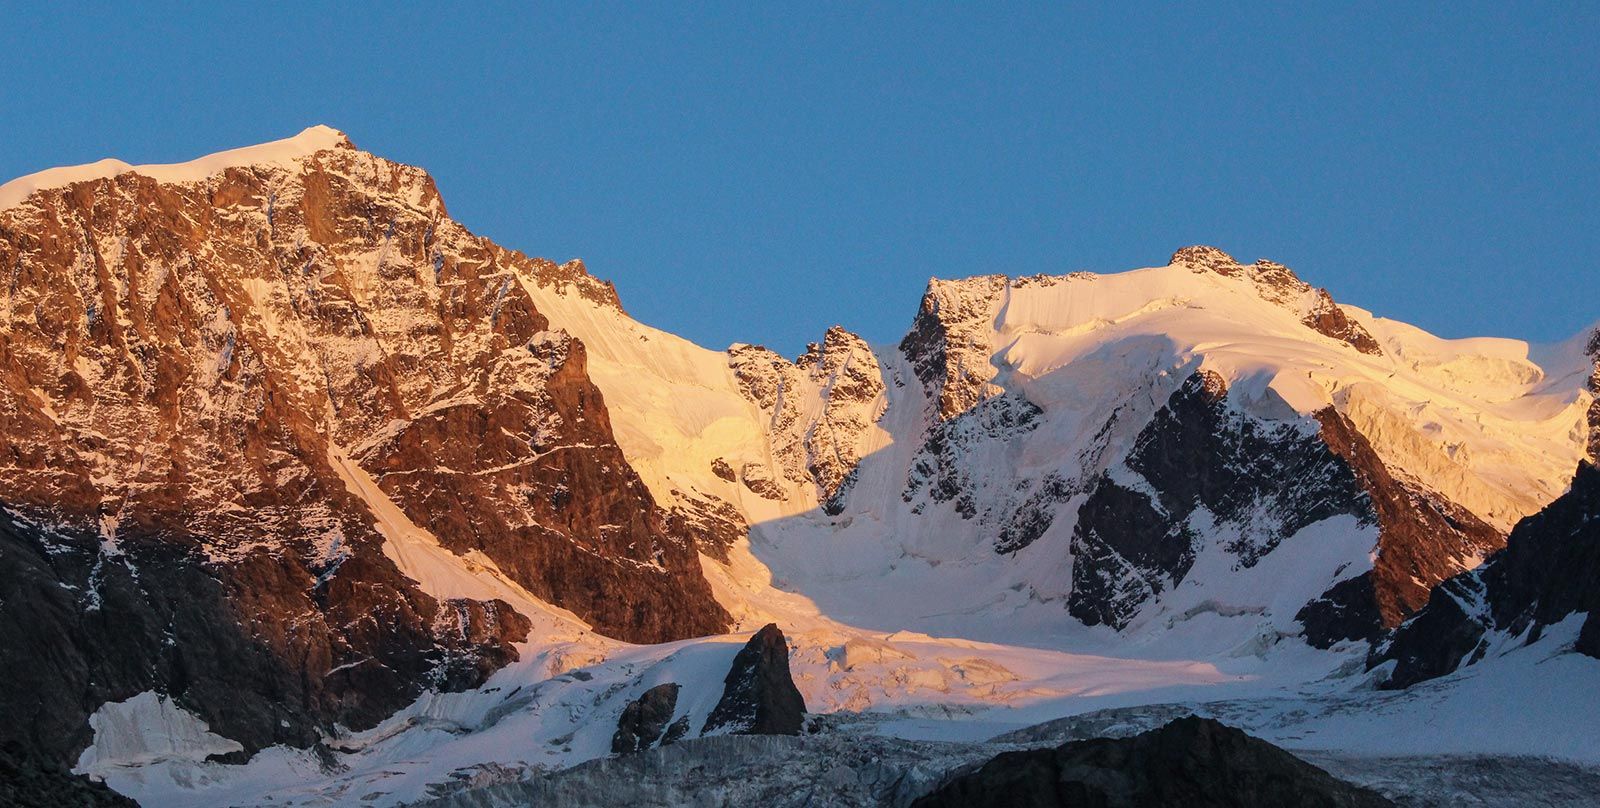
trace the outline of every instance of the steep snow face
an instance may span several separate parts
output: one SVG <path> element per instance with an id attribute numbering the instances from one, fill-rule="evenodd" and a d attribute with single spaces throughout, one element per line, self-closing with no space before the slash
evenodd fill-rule
<path id="1" fill-rule="evenodd" d="M 151 691 L 146 691 L 126 700 L 102 705 L 90 719 L 96 742 L 85 750 L 76 764 L 80 771 L 102 777 L 107 773 L 122 768 L 146 766 L 172 760 L 199 762 L 212 755 L 224 755 L 244 751 L 239 743 L 212 733 L 206 723 L 165 696 Z"/>

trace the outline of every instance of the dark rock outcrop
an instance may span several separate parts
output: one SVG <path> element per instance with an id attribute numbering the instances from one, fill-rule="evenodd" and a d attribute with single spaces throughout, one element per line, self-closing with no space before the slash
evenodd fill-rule
<path id="1" fill-rule="evenodd" d="M 9 744 L 0 748 L 0 804 L 12 808 L 137 808 L 137 803 L 116 793 L 102 783 L 95 782 L 85 776 L 75 775 L 64 765 L 35 755 L 15 744 Z"/>
<path id="2" fill-rule="evenodd" d="M 709 715 L 701 734 L 797 735 L 804 721 L 805 707 L 803 698 L 795 686 L 790 672 L 787 640 L 776 624 L 768 624 L 756 633 L 737 654 L 725 679 L 722 697 Z"/>
<path id="3" fill-rule="evenodd" d="M 1106 474 L 1098 478 L 1080 509 L 1072 540 L 1075 559 L 1069 612 L 1088 624 L 1124 628 L 1143 603 L 1183 580 L 1194 560 L 1196 533 L 1188 521 L 1202 507 L 1220 524 L 1237 525 L 1240 537 L 1228 547 L 1242 567 L 1251 567 L 1283 540 L 1313 523 L 1340 514 L 1371 520 L 1370 506 L 1352 471 L 1315 435 L 1294 424 L 1265 422 L 1232 410 L 1226 400 L 1227 390 L 1222 378 L 1203 370 L 1189 377 L 1138 435 L 1125 465 L 1144 482 L 1136 491 Z"/>
<path id="4" fill-rule="evenodd" d="M 1600 545 L 1600 470 L 1586 461 L 1579 466 L 1569 491 L 1538 513 L 1521 521 L 1512 531 L 1505 547 L 1478 569 L 1457 575 L 1434 589 L 1425 607 L 1376 647 L 1368 662 L 1371 668 L 1392 661 L 1395 665 L 1384 686 L 1398 688 L 1443 675 L 1479 660 L 1486 651 L 1485 636 L 1494 631 L 1509 637 L 1525 635 L 1529 643 L 1540 638 L 1546 627 L 1575 615 L 1586 615 L 1574 650 L 1600 659 Z"/>
<path id="5" fill-rule="evenodd" d="M 918 808 L 1002 806 L 1006 808 L 1180 806 L 1257 808 L 1261 806 L 1304 806 L 1308 808 L 1377 808 L 1394 804 L 1377 793 L 1348 784 L 1266 742 L 1212 720 L 1190 716 L 1130 738 L 1072 742 L 1056 748 L 1002 753 L 973 771 L 958 776 L 913 803 Z"/>
<path id="6" fill-rule="evenodd" d="M 626 754 L 635 753 L 655 746 L 667 733 L 675 711 L 680 688 L 678 684 L 669 682 L 650 688 L 636 700 L 628 704 L 619 718 L 618 729 L 612 737 L 612 754 Z"/>
<path id="7" fill-rule="evenodd" d="M 1237 528 L 1239 537 L 1227 546 L 1241 568 L 1252 567 L 1282 541 L 1314 523 L 1338 515 L 1355 516 L 1358 526 L 1377 526 L 1377 558 L 1371 571 L 1340 581 L 1297 613 L 1309 643 L 1322 648 L 1343 640 L 1371 640 L 1424 605 L 1431 587 L 1460 571 L 1455 559 L 1480 556 L 1502 546 L 1502 534 L 1450 500 L 1394 475 L 1348 418 L 1329 408 L 1315 414 L 1315 432 L 1296 424 L 1263 421 L 1230 407 L 1223 379 L 1203 370 L 1189 377 L 1139 433 L 1125 462 L 1127 473 L 1137 475 L 1138 485 L 1126 484 L 1110 473 L 1095 478 L 1079 511 L 1072 539 L 1075 560 L 1068 611 L 1087 624 L 1124 628 L 1143 604 L 1182 581 L 1193 563 L 1198 533 L 1188 522 L 1201 509 L 1217 524 Z"/>

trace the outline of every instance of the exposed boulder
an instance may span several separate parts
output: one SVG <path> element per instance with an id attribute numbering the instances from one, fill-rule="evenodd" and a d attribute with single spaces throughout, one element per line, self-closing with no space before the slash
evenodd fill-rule
<path id="1" fill-rule="evenodd" d="M 789 650 L 785 636 L 775 624 L 768 624 L 758 631 L 737 654 L 725 679 L 723 695 L 706 720 L 701 734 L 799 735 L 805 713 L 804 700 L 793 681 L 789 665 Z"/>
<path id="2" fill-rule="evenodd" d="M 651 688 L 625 707 L 619 719 L 618 728 L 612 739 L 612 753 L 617 754 L 629 754 L 649 749 L 661 741 L 671 725 L 680 689 L 679 684 L 668 682 Z"/>
<path id="3" fill-rule="evenodd" d="M 1191 716 L 1130 738 L 1077 741 L 1056 748 L 1002 753 L 973 771 L 959 775 L 913 803 L 918 808 L 1003 806 L 1007 808 L 1063 806 L 1099 806 L 1106 808 L 1145 806 L 1177 806 L 1257 808 L 1261 806 L 1305 806 L 1309 808 L 1377 808 L 1394 804 L 1375 792 L 1348 784 L 1266 742 L 1215 721 Z"/>

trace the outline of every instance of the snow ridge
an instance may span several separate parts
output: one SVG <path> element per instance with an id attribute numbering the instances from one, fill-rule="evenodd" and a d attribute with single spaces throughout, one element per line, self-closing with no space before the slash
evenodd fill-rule
<path id="1" fill-rule="evenodd" d="M 17 206 L 38 191 L 62 188 L 78 183 L 115 177 L 127 173 L 134 173 L 165 183 L 184 183 L 200 181 L 234 167 L 257 166 L 289 167 L 306 156 L 326 149 L 354 148 L 345 134 L 325 125 L 314 125 L 289 138 L 215 153 L 186 162 L 171 164 L 132 165 L 117 159 L 108 158 L 87 164 L 53 168 L 20 177 L 0 185 L 0 210 Z"/>

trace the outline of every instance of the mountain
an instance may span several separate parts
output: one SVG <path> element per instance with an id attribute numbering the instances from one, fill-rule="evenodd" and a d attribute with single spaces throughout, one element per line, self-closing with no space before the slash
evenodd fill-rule
<path id="1" fill-rule="evenodd" d="M 569 284 L 594 305 L 615 307 L 615 293 L 575 264 L 560 266 L 497 248 L 451 221 L 427 174 L 359 152 L 333 130 L 312 129 L 293 139 L 209 161 L 177 182 L 159 172 L 123 172 L 36 192 L 0 213 L 0 265 L 6 266 L 0 395 L 0 569 L 8 592 L 2 644 L 21 685 L 1 693 L 8 736 L 54 753 L 73 756 L 89 742 L 88 712 L 152 688 L 167 693 L 249 753 L 272 743 L 312 744 L 320 726 L 369 726 L 432 687 L 470 687 L 507 662 L 552 601 L 613 637 L 657 641 L 721 632 L 729 623 L 700 573 L 692 542 L 632 471 L 613 437 L 603 394 L 587 376 L 583 345 L 557 330 L 531 305 L 525 284 Z"/>
<path id="2" fill-rule="evenodd" d="M 0 737 L 164 805 L 288 799 L 283 771 L 317 771 L 304 788 L 377 793 L 377 803 L 432 796 L 441 782 L 499 777 L 647 747 L 681 723 L 687 736 L 709 733 L 737 651 L 757 628 L 780 626 L 795 694 L 781 691 L 787 732 L 797 713 L 1057 716 L 1103 699 L 1324 683 L 1359 670 L 1371 643 L 1413 620 L 1439 589 L 1505 546 L 1507 531 L 1567 492 L 1572 468 L 1600 442 L 1600 380 L 1586 335 L 1553 347 L 1495 338 L 1447 340 L 1336 301 L 1277 262 L 1241 263 L 1214 247 L 1185 247 L 1159 266 L 1119 273 L 932 280 L 898 344 L 875 345 L 838 326 L 793 360 L 754 344 L 709 350 L 631 319 L 613 287 L 585 270 L 503 249 L 454 222 L 426 172 L 363 152 L 337 131 L 317 126 L 293 138 L 166 167 L 107 162 L 34 174 L 0 188 L 0 592 L 0 655 L 18 686 L 0 692 Z M 765 644 L 766 670 L 786 655 Z"/>

